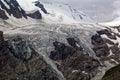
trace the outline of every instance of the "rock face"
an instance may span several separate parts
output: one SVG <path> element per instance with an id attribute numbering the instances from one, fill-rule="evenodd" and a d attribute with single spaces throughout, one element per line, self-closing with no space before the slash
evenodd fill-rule
<path id="1" fill-rule="evenodd" d="M 2 44 L 4 42 L 3 33 L 4 32 L 0 31 L 0 44 Z"/>
<path id="2" fill-rule="evenodd" d="M 16 0 L 4 0 L 4 2 L 0 1 L 1 8 L 5 10 L 3 10 L 2 11 L 6 10 L 5 11 L 10 15 L 12 15 L 17 18 L 23 18 L 21 17 L 27 18 L 27 15 L 26 17 L 25 12 L 20 6 Z M 6 6 L 7 4 L 9 7 L 9 8 Z M 5 1 L 6 5 L 4 3 Z"/>
<path id="3" fill-rule="evenodd" d="M 39 11 L 35 11 L 34 13 L 25 14 L 28 16 L 34 19 L 42 19 L 42 16 L 40 12 Z"/>
<path id="4" fill-rule="evenodd" d="M 9 19 L 9 16 L 12 16 L 13 15 L 15 18 L 25 18 L 26 19 L 28 18 L 28 16 L 35 19 L 41 19 L 42 18 L 42 16 L 40 12 L 36 11 L 32 13 L 28 13 L 27 15 L 26 12 L 21 7 L 19 4 L 16 0 L 3 0 L 3 1 L 0 1 L 0 5 L 2 9 L 0 9 L 0 18 L 4 19 L 5 20 Z M 6 5 L 8 5 L 6 6 Z M 6 14 L 6 13 L 8 13 Z M 7 15 L 7 14 L 9 14 Z M 8 16 L 8 15 L 10 15 Z M 36 15 L 37 14 L 37 15 Z"/>
<path id="5" fill-rule="evenodd" d="M 93 77 L 95 76 L 98 71 L 98 66 L 99 68 L 100 64 L 98 61 L 91 57 L 82 50 L 80 46 L 79 48 L 76 44 L 77 41 L 73 38 L 68 38 L 67 40 L 69 44 L 69 45 L 64 44 L 56 41 L 56 42 L 53 43 L 53 44 L 55 48 L 55 50 L 51 52 L 50 57 L 52 59 L 56 62 L 56 66 L 57 65 L 59 70 L 63 73 L 64 77 L 68 80 L 89 80 Z"/>
<path id="6" fill-rule="evenodd" d="M 36 1 L 35 4 L 35 6 L 39 7 L 45 14 L 48 14 L 47 10 L 44 8 L 43 4 L 42 4 L 38 1 Z"/>
<path id="7" fill-rule="evenodd" d="M 3 44 L 0 44 L 0 80 L 58 80 L 58 78 L 56 77 L 55 73 L 53 73 L 53 71 L 50 69 L 49 65 L 46 64 L 46 62 L 43 60 L 42 56 L 41 56 L 38 54 L 34 50 L 31 52 L 33 54 L 31 56 L 29 59 L 26 58 L 26 60 L 23 60 L 23 58 L 20 57 L 20 58 L 16 57 L 14 53 L 12 53 L 13 52 L 13 50 L 11 50 L 10 48 L 8 49 L 8 43 L 7 42 Z M 25 45 L 24 43 L 20 42 L 19 43 L 22 44 L 22 46 L 19 46 L 20 49 L 21 50 L 24 48 L 27 49 L 24 47 Z M 23 46 L 23 48 L 20 48 L 21 47 Z M 1 40 L 1 37 L 0 37 L 0 40 Z M 27 52 L 25 52 L 26 54 Z M 17 56 L 19 56 L 18 54 Z M 24 49 L 23 52 L 24 52 Z M 17 49 L 17 48 L 16 48 Z"/>
<path id="8" fill-rule="evenodd" d="M 6 12 L 0 9 L 0 18 L 4 19 L 5 20 L 9 19 L 8 18 L 6 14 L 4 13 Z"/>

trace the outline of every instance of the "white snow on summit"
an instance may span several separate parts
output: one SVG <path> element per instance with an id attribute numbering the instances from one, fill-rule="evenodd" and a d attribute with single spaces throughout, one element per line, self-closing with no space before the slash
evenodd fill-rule
<path id="1" fill-rule="evenodd" d="M 68 4 L 64 4 L 53 2 L 48 2 L 50 3 L 44 2 L 43 2 L 40 0 L 39 0 L 40 2 L 41 3 L 42 3 L 49 14 L 44 14 L 41 10 L 41 9 L 34 5 L 34 2 L 38 0 L 23 0 L 25 1 L 21 0 L 17 0 L 21 7 L 27 12 L 32 12 L 38 10 L 39 10 L 42 15 L 43 19 L 41 19 L 45 22 L 50 23 L 60 23 L 64 24 L 79 23 L 93 23 L 94 21 L 87 16 L 87 15 L 80 11 L 78 11 L 74 9 L 70 6 Z"/>
<path id="2" fill-rule="evenodd" d="M 26 11 L 31 11 L 36 9 L 37 7 L 32 3 L 38 0 L 17 0 L 20 6 Z"/>
<path id="3" fill-rule="evenodd" d="M 82 12 L 76 10 L 72 8 L 70 8 L 72 7 L 67 4 L 66 4 L 54 3 L 56 4 L 52 3 L 50 4 L 44 4 L 44 6 L 50 14 L 46 15 L 44 15 L 44 18 L 49 21 L 53 20 L 53 22 L 57 20 L 57 22 L 58 22 L 69 23 L 67 24 L 72 23 L 92 23 L 93 21 L 86 15 Z"/>

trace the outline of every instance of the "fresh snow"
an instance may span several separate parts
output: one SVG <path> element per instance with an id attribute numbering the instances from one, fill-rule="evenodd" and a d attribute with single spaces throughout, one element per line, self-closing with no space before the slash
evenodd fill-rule
<path id="1" fill-rule="evenodd" d="M 10 9 L 9 5 L 4 2 L 4 0 L 1 0 L 5 6 L 9 9 Z M 1 7 L 1 6 L 0 5 L 0 7 Z"/>
<path id="2" fill-rule="evenodd" d="M 26 11 L 32 11 L 37 9 L 37 7 L 32 3 L 38 0 L 17 0 L 20 6 Z"/>

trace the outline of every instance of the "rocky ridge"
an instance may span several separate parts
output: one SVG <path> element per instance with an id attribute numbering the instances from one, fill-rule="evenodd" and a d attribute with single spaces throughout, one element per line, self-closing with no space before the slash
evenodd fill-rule
<path id="1" fill-rule="evenodd" d="M 19 19 L 22 18 L 28 19 L 26 18 L 30 17 L 34 19 L 42 19 L 42 15 L 41 14 L 38 10 L 31 13 L 26 13 L 26 11 L 24 11 L 16 0 L 1 0 L 0 3 L 0 7 L 1 5 L 0 10 L 0 18 L 4 19 L 5 20 L 9 19 L 10 15 L 12 18 L 12 16 Z M 38 5 L 36 6 L 42 5 L 38 3 Z"/>

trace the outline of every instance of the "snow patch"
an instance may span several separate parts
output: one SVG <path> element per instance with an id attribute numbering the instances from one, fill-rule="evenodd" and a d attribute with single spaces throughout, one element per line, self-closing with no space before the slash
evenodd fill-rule
<path id="1" fill-rule="evenodd" d="M 110 53 L 108 56 L 108 57 L 114 55 L 112 51 L 110 49 L 109 53 Z"/>
<path id="2" fill-rule="evenodd" d="M 72 73 L 76 73 L 80 72 L 80 70 L 73 70 Z"/>

